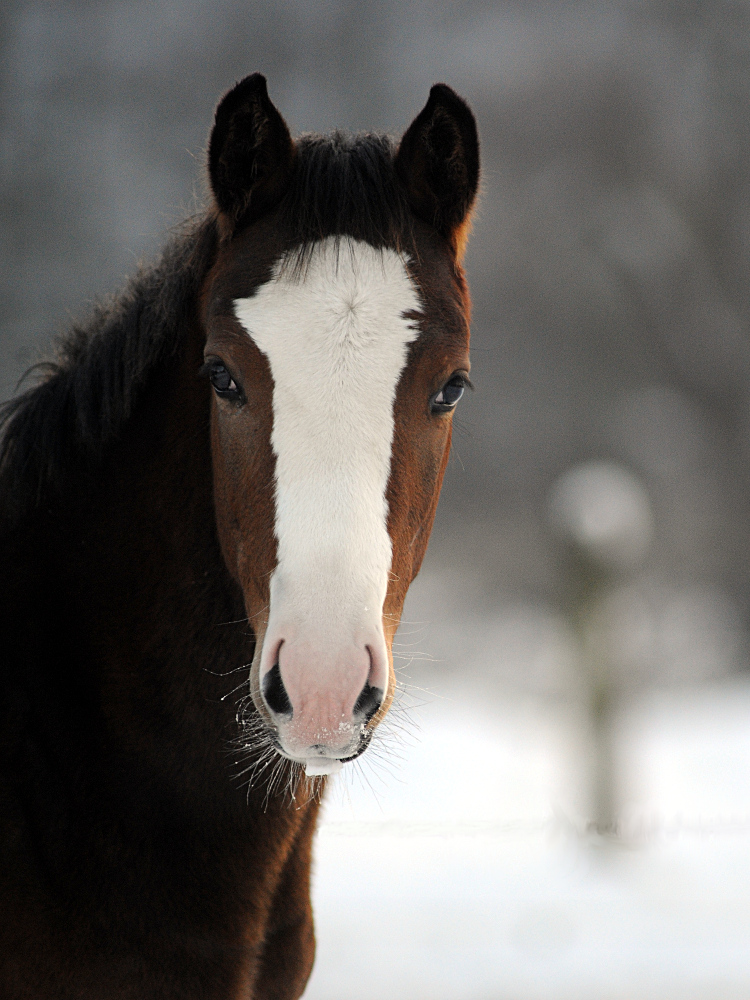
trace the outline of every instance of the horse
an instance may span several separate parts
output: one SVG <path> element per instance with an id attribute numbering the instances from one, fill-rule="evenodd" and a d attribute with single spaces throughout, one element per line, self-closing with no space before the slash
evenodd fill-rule
<path id="1" fill-rule="evenodd" d="M 134 998 L 291 1000 L 301 995 L 311 971 L 315 946 L 309 887 L 313 834 L 326 777 L 364 752 L 391 705 L 395 688 L 391 646 L 406 594 L 425 554 L 450 445 L 452 413 L 469 382 L 469 296 L 462 261 L 478 187 L 479 149 L 473 112 L 448 86 L 438 83 L 398 144 L 382 134 L 292 136 L 258 73 L 234 85 L 217 106 L 207 151 L 208 205 L 173 235 L 155 266 L 141 268 L 125 289 L 64 335 L 32 384 L 4 406 L 0 476 L 1 631 L 0 816 L 0 993 L 3 998 Z"/>

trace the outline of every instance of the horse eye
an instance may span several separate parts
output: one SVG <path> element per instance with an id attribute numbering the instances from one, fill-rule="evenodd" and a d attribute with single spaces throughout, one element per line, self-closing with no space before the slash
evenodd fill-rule
<path id="1" fill-rule="evenodd" d="M 234 399 L 239 399 L 242 394 L 239 387 L 225 366 L 220 361 L 209 361 L 202 370 L 208 377 L 216 393 L 223 398 Z"/>
<path id="2" fill-rule="evenodd" d="M 236 391 L 236 384 L 225 367 L 221 366 L 215 366 L 210 373 L 210 380 L 217 392 L 222 393 L 229 391 Z"/>
<path id="3" fill-rule="evenodd" d="M 433 413 L 443 413 L 448 412 L 454 408 L 463 394 L 468 381 L 465 376 L 458 374 L 453 376 L 433 398 L 431 402 L 431 409 Z"/>

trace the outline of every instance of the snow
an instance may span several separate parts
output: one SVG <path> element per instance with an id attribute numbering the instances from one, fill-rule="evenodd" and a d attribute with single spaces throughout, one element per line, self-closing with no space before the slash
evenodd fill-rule
<path id="1" fill-rule="evenodd" d="M 364 760 L 360 774 L 348 764 L 332 783 L 316 843 L 313 893 L 318 945 L 316 965 L 304 1000 L 444 1000 L 731 1000 L 750 997 L 750 682 L 735 678 L 715 685 L 644 695 L 621 712 L 617 736 L 622 834 L 618 841 L 587 830 L 587 745 L 585 720 L 563 701 L 518 697 L 489 701 L 479 689 L 433 701 L 418 712 L 421 732 L 393 758 Z"/>

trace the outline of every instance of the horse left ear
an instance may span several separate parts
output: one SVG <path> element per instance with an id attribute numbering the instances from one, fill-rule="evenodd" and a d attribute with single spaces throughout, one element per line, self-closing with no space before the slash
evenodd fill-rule
<path id="1" fill-rule="evenodd" d="M 396 173 L 406 189 L 410 204 L 415 214 L 431 224 L 451 243 L 458 257 L 462 257 L 470 226 L 471 213 L 477 194 L 479 178 L 479 144 L 475 119 L 467 103 L 445 84 L 436 84 L 431 89 L 427 104 L 402 137 L 395 159 Z"/>
<path id="2" fill-rule="evenodd" d="M 273 207 L 285 193 L 291 176 L 295 155 L 295 147 L 288 128 L 280 113 L 269 99 L 265 77 L 257 73 L 245 78 L 224 96 L 218 105 L 209 144 L 208 165 L 211 188 L 219 207 L 232 224 L 241 220 L 252 221 Z"/>

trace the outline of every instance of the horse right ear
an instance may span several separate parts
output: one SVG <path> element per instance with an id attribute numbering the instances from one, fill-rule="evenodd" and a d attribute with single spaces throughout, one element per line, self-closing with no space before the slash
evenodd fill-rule
<path id="1" fill-rule="evenodd" d="M 223 97 L 216 110 L 214 124 L 209 142 L 208 167 L 211 187 L 218 206 L 234 226 L 239 220 L 253 221 L 273 207 L 284 195 L 290 179 L 295 157 L 295 147 L 286 123 L 268 96 L 265 76 L 257 73 L 245 78 Z"/>
<path id="2" fill-rule="evenodd" d="M 427 104 L 402 137 L 395 159 L 396 172 L 405 188 L 409 202 L 415 214 L 434 226 L 451 244 L 458 258 L 462 257 L 470 226 L 471 213 L 477 194 L 479 179 L 479 144 L 475 119 L 468 105 L 446 84 L 436 84 L 431 89 Z"/>

